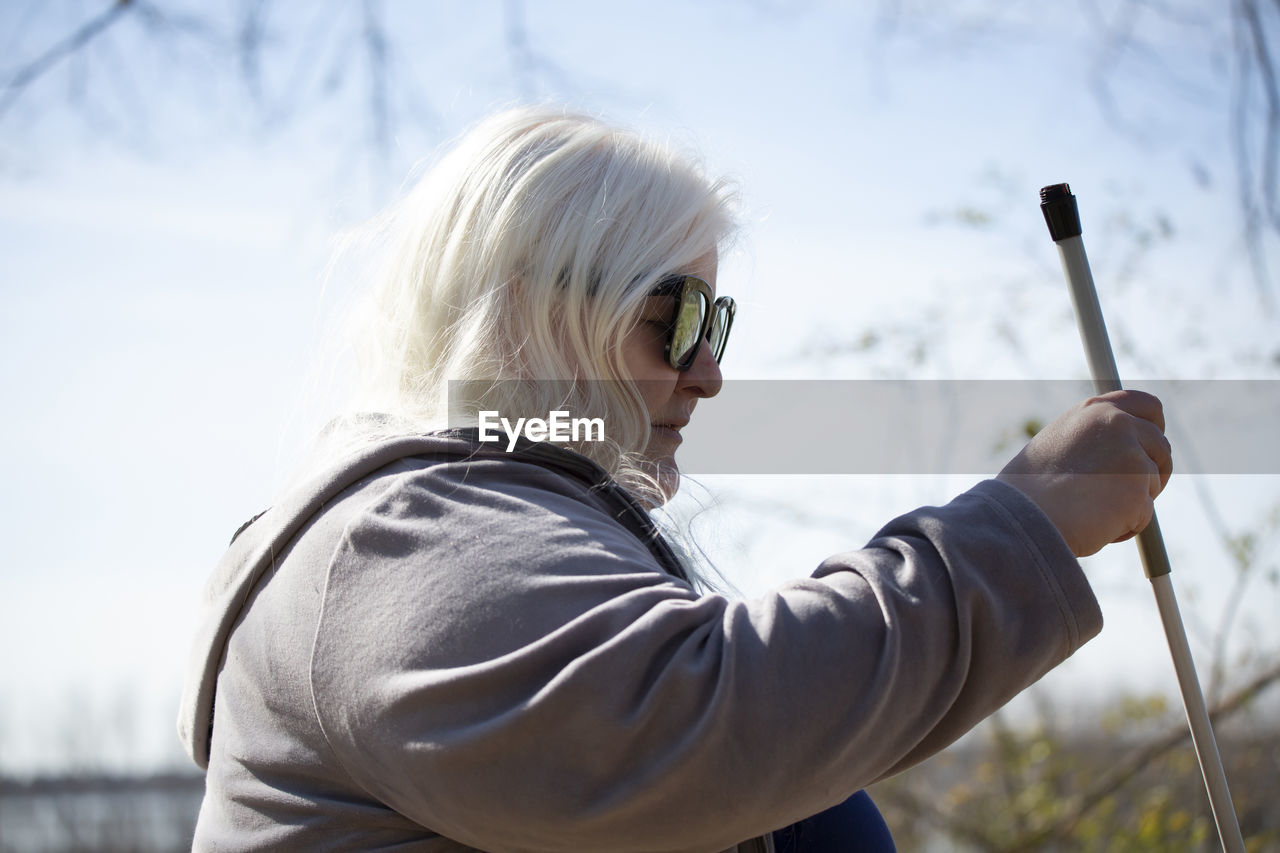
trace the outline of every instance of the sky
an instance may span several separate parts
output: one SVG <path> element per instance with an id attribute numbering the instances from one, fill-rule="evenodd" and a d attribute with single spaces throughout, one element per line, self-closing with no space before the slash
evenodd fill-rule
<path id="1" fill-rule="evenodd" d="M 1038 4 L 1028 13 L 953 2 L 891 20 L 835 2 L 663 3 L 528 3 L 518 20 L 500 3 L 388 3 L 395 134 L 384 166 L 370 156 L 362 64 L 334 60 L 358 48 L 356 4 L 318 6 L 315 18 L 268 15 L 260 100 L 239 83 L 226 46 L 120 27 L 79 60 L 53 68 L 0 116 L 0 388 L 9 416 L 0 422 L 4 558 L 0 565 L 0 772 L 27 773 L 86 766 L 138 769 L 181 765 L 173 724 L 199 590 L 235 528 L 269 502 L 336 391 L 326 348 L 347 295 L 344 281 L 323 275 L 336 236 L 392 199 L 413 167 L 488 112 L 524 100 L 547 100 L 601 115 L 695 154 L 740 186 L 744 237 L 722 261 L 718 285 L 740 303 L 724 372 L 743 379 L 1076 379 L 1087 376 L 1060 270 L 1038 210 L 1038 187 L 1069 180 L 1080 201 L 1085 238 L 1125 378 L 1276 378 L 1280 319 L 1251 276 L 1243 247 L 1228 125 L 1229 37 L 1219 22 L 1140 20 L 1132 52 L 1110 67 L 1102 24 L 1116 4 Z M 975 480 L 943 474 L 907 477 L 705 477 L 687 487 L 672 515 L 687 518 L 712 562 L 748 595 L 809 572 L 830 552 L 858 546 L 895 513 L 951 497 Z M 1204 509 L 1206 493 L 1234 530 L 1262 529 L 1276 511 L 1276 476 L 1176 477 L 1159 506 L 1197 655 L 1229 604 L 1231 570 Z M 1062 703 L 1123 690 L 1174 690 L 1157 619 L 1131 546 L 1115 546 L 1087 563 L 1109 624 L 1101 637 L 1043 683 Z M 38 53 L 87 12 L 77 4 L 29 3 L 0 10 L 0 72 Z M 1277 587 L 1258 572 L 1227 648 L 1242 677 L 1246 647 L 1276 655 Z M 1261 566 L 1276 565 L 1275 535 L 1262 540 Z M 794 412 L 800 429 L 839 434 Z M 206 4 L 214 24 L 236 7 Z M 527 55 L 510 48 L 521 20 Z M 90 738 L 86 721 L 115 734 Z"/>

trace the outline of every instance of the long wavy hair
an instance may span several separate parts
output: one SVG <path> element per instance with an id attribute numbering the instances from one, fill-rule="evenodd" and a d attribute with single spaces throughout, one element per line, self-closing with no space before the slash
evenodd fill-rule
<path id="1" fill-rule="evenodd" d="M 507 417 L 545 417 L 553 410 L 604 420 L 605 440 L 570 442 L 571 448 L 593 459 L 623 484 L 654 504 L 663 502 L 658 480 L 640 456 L 650 438 L 649 418 L 634 379 L 624 369 L 621 346 L 656 283 L 713 252 L 723 252 L 734 233 L 734 193 L 726 181 L 709 179 L 696 159 L 589 116 L 543 107 L 522 107 L 492 115 L 467 132 L 398 203 L 367 225 L 356 242 L 376 246 L 381 257 L 352 316 L 349 341 L 356 357 L 356 396 L 351 409 L 379 416 L 343 418 L 339 445 L 346 447 L 392 435 L 474 424 L 478 411 L 493 410 Z"/>

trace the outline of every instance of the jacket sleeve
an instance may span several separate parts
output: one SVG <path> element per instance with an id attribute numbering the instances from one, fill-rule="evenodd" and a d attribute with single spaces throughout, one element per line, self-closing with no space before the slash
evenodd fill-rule
<path id="1" fill-rule="evenodd" d="M 350 522 L 329 568 L 310 670 L 317 716 L 331 747 L 349 774 L 376 798 L 435 832 L 487 851 L 715 851 L 806 817 L 946 746 L 1097 633 L 1102 618 L 1080 568 L 1047 518 L 1014 488 L 989 480 L 940 508 L 923 508 L 892 521 L 865 548 L 830 557 L 814 575 L 748 601 L 701 595 L 662 571 L 640 542 L 555 474 L 528 466 L 488 482 L 483 474 L 443 464 L 414 474 Z"/>

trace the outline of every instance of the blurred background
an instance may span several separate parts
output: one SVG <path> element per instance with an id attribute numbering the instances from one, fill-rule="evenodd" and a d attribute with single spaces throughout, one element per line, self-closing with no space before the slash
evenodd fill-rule
<path id="1" fill-rule="evenodd" d="M 199 591 L 234 529 L 268 503 L 342 388 L 342 357 L 332 332 L 350 293 L 349 271 L 324 274 L 336 237 L 396 198 L 438 149 L 488 112 L 521 102 L 551 102 L 604 117 L 691 152 L 739 185 L 745 236 L 721 264 L 719 288 L 740 302 L 724 373 L 730 379 L 1056 380 L 1088 377 L 1065 285 L 1038 209 L 1039 187 L 1068 180 L 1080 201 L 1084 233 L 1123 378 L 1138 388 L 1144 379 L 1277 380 L 1280 369 L 1280 5 L 1262 0 L 1074 0 L 1053 4 L 970 0 L 541 2 L 15 0 L 0 5 L 0 380 L 3 393 L 0 591 L 0 850 L 186 848 L 202 782 L 178 749 L 174 721 Z M 1154 604 L 1130 544 L 1085 561 L 1108 620 L 1103 635 L 951 750 L 872 790 L 904 850 L 1202 850 L 1216 843 Z M 1250 849 L 1280 849 L 1280 626 L 1280 476 L 1263 472 L 1176 476 L 1159 504 L 1179 596 Z M 942 474 L 904 476 L 709 476 L 687 482 L 668 513 L 745 596 L 809 572 L 830 552 L 860 546 L 897 511 L 945 501 L 978 478 Z M 1042 420 L 1019 409 L 997 419 L 990 444 L 1010 457 Z M 1176 465 L 1215 437 L 1187 430 L 1168 412 Z M 816 441 L 839 441 L 841 423 L 816 423 L 798 411 L 793 428 Z"/>

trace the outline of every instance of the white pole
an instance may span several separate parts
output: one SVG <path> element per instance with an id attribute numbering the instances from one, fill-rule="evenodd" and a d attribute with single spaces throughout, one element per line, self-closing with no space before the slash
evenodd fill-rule
<path id="1" fill-rule="evenodd" d="M 1227 853 L 1245 853 L 1245 848 L 1217 746 L 1170 578 L 1170 564 L 1155 514 L 1136 540 L 1146 576 L 1150 579 L 1173 662 L 1196 755 L 1201 769 L 1222 848 Z M 1057 246 L 1074 304 L 1079 328 L 1096 391 L 1100 394 L 1121 389 L 1121 384 L 1083 244 L 1076 200 L 1066 183 L 1044 187 L 1041 191 L 1041 206 L 1052 237 Z"/>

